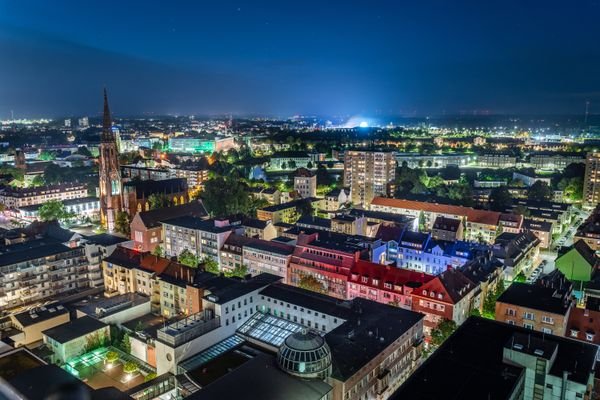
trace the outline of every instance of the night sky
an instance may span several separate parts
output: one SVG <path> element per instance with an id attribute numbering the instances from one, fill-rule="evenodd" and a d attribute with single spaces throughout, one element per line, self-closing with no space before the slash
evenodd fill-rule
<path id="1" fill-rule="evenodd" d="M 12 109 L 17 117 L 97 115 L 101 109 L 101 89 L 106 84 L 115 115 L 153 114 L 211 114 L 226 113 L 289 116 L 296 114 L 386 116 L 419 116 L 482 112 L 505 114 L 583 114 L 587 100 L 592 113 L 600 112 L 600 0 L 539 1 L 535 0 L 477 1 L 424 0 L 366 1 L 221 1 L 98 1 L 0 0 L 0 120 L 9 117 Z"/>

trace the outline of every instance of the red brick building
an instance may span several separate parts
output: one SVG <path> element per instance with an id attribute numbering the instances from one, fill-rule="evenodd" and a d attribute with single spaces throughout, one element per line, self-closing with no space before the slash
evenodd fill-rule
<path id="1" fill-rule="evenodd" d="M 161 235 L 162 229 L 161 221 L 168 219 L 186 216 L 203 218 L 208 215 L 203 205 L 200 201 L 193 201 L 182 205 L 140 212 L 135 215 L 130 225 L 131 238 L 134 242 L 135 249 L 142 252 L 153 251 L 162 241 Z"/>
<path id="2" fill-rule="evenodd" d="M 462 272 L 451 268 L 431 280 L 412 292 L 412 310 L 425 314 L 424 330 L 427 335 L 442 321 L 445 319 L 454 321 L 458 325 L 462 324 L 468 317 L 477 293 L 477 285 L 466 277 Z"/>
<path id="3" fill-rule="evenodd" d="M 378 264 L 363 260 L 358 260 L 351 269 L 347 285 L 347 293 L 348 299 L 353 299 L 359 297 L 385 304 L 390 304 L 410 310 L 412 307 L 412 300 L 411 293 L 419 288 L 425 283 L 435 279 L 433 275 L 388 265 Z"/>
<path id="4" fill-rule="evenodd" d="M 351 269 L 366 250 L 358 246 L 354 246 L 339 240 L 340 235 L 330 235 L 326 232 L 310 234 L 299 234 L 296 247 L 292 256 L 288 273 L 288 284 L 304 287 L 304 282 L 308 280 L 316 281 L 320 284 L 320 288 L 314 288 L 330 296 L 342 299 L 347 299 L 347 282 Z"/>

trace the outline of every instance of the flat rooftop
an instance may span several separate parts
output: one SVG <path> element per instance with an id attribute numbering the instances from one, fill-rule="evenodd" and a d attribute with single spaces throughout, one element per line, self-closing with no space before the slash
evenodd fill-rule
<path id="1" fill-rule="evenodd" d="M 467 400 L 503 400 L 509 398 L 524 371 L 522 367 L 503 363 L 504 348 L 516 334 L 527 335 L 533 339 L 552 342 L 558 345 L 557 354 L 549 373 L 562 379 L 563 371 L 570 372 L 569 379 L 581 383 L 586 383 L 594 367 L 597 347 L 583 342 L 546 334 L 507 324 L 477 317 L 470 317 L 438 350 L 434 352 L 390 398 L 390 400 L 436 400 L 440 399 Z"/>
<path id="2" fill-rule="evenodd" d="M 279 367 L 274 356 L 263 353 L 247 361 L 211 384 L 188 397 L 189 400 L 237 399 L 254 400 L 320 400 L 332 390 L 331 386 L 319 380 L 304 380 L 285 373 Z"/>

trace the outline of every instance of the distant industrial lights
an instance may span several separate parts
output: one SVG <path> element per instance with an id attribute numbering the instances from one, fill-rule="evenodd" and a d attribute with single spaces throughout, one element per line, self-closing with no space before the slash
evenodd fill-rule
<path id="1" fill-rule="evenodd" d="M 369 125 L 366 121 L 362 121 L 361 123 L 360 121 L 359 127 L 362 128 L 368 128 L 369 126 Z"/>

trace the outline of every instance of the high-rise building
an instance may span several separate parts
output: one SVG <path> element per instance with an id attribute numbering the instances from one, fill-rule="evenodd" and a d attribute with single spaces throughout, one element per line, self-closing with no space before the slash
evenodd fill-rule
<path id="1" fill-rule="evenodd" d="M 87 116 L 84 117 L 80 118 L 79 118 L 78 122 L 78 126 L 81 128 L 85 128 L 89 127 L 89 120 Z"/>
<path id="2" fill-rule="evenodd" d="M 102 225 L 110 232 L 114 231 L 117 214 L 122 210 L 122 203 L 121 190 L 122 184 L 118 156 L 117 144 L 112 129 L 112 123 L 108 103 L 106 90 L 104 90 L 104 103 L 103 126 L 101 141 L 99 148 L 99 176 L 100 196 L 101 218 Z"/>
<path id="3" fill-rule="evenodd" d="M 64 127 L 66 128 L 70 128 L 71 126 L 71 119 L 69 118 L 70 119 L 65 119 L 64 122 Z"/>
<path id="4" fill-rule="evenodd" d="M 345 153 L 344 168 L 344 186 L 350 187 L 351 195 L 351 202 L 356 205 L 368 206 L 374 197 L 386 194 L 387 190 L 387 185 L 395 179 L 395 172 L 396 164 L 393 152 L 373 151 L 348 151 Z"/>
<path id="5" fill-rule="evenodd" d="M 584 183 L 584 207 L 589 208 L 593 208 L 600 203 L 600 152 L 596 152 L 592 153 L 588 153 L 586 159 L 586 163 Z"/>

